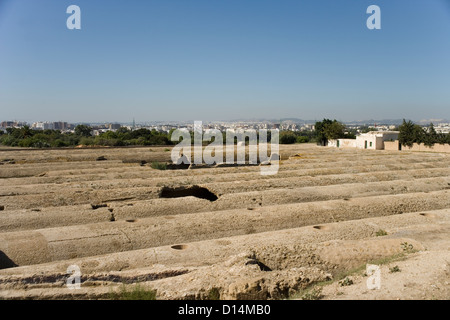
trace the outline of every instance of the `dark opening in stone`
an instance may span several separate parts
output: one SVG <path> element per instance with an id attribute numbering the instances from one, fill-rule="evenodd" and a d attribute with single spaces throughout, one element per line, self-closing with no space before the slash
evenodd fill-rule
<path id="1" fill-rule="evenodd" d="M 93 203 L 95 204 L 91 204 L 92 209 L 95 210 L 99 208 L 107 207 L 107 204 L 99 204 Z"/>
<path id="2" fill-rule="evenodd" d="M 193 186 L 169 188 L 171 187 L 163 187 L 160 193 L 160 198 L 173 198 L 193 196 L 198 198 L 205 199 L 211 201 L 215 201 L 218 199 L 217 195 L 210 191 L 206 188 L 195 185 Z"/>
<path id="3" fill-rule="evenodd" d="M 171 246 L 172 249 L 179 250 L 183 250 L 187 249 L 188 246 L 183 244 L 179 245 L 175 245 Z"/>
<path id="4" fill-rule="evenodd" d="M 421 216 L 434 218 L 436 216 L 434 214 L 426 213 L 420 213 Z"/>
<path id="5" fill-rule="evenodd" d="M 315 229 L 320 230 L 327 230 L 330 228 L 327 226 L 321 225 L 317 225 L 312 227 Z"/>
<path id="6" fill-rule="evenodd" d="M 248 261 L 247 260 L 246 265 L 257 264 L 261 271 L 272 271 L 272 269 L 267 266 L 260 261 L 256 259 L 252 259 Z"/>

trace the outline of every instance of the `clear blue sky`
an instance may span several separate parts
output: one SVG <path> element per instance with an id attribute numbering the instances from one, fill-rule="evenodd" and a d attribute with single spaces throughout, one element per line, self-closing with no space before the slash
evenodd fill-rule
<path id="1" fill-rule="evenodd" d="M 79 122 L 110 121 L 125 122 L 163 120 L 224 120 L 240 118 L 276 118 L 293 117 L 307 119 L 335 118 L 341 120 L 407 118 L 412 120 L 450 118 L 450 0 L 154 0 L 103 1 L 97 0 L 0 0 L 0 120 L 35 121 L 39 120 Z M 71 3 L 81 7 L 81 30 L 67 30 L 66 25 L 66 9 Z M 366 9 L 371 3 L 381 7 L 381 30 L 368 30 Z"/>

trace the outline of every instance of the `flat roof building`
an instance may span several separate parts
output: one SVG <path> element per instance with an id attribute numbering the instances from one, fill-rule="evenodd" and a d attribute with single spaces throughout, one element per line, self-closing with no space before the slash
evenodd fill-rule
<path id="1" fill-rule="evenodd" d="M 370 132 L 362 134 L 356 137 L 356 139 L 337 139 L 328 141 L 328 146 L 336 147 L 338 148 L 347 147 L 363 149 L 384 150 L 384 141 L 393 141 L 398 140 L 399 132 L 397 131 L 370 131 Z"/>

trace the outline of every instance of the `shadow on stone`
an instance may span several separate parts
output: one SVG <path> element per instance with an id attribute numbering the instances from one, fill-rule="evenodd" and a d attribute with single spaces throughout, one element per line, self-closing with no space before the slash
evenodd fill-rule
<path id="1" fill-rule="evenodd" d="M 3 251 L 0 251 L 0 269 L 3 269 L 17 267 L 18 265 L 13 262 Z"/>

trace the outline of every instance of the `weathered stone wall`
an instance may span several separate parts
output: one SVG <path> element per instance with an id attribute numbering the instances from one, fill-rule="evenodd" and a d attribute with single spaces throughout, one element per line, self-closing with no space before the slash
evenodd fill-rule
<path id="1" fill-rule="evenodd" d="M 402 145 L 402 150 L 419 151 L 439 152 L 450 153 L 450 144 L 434 144 L 434 145 L 430 147 L 423 144 L 420 144 L 414 143 L 412 147 Z"/>

